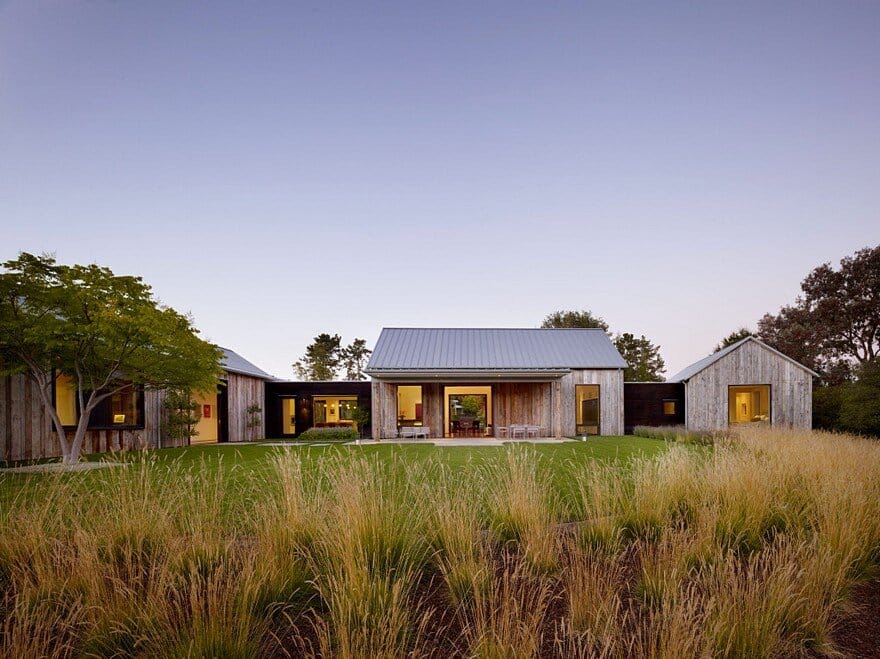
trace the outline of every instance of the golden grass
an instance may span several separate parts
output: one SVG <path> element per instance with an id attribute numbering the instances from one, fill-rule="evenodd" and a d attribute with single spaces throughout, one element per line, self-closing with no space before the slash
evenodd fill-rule
<path id="1" fill-rule="evenodd" d="M 880 557 L 880 444 L 849 436 L 766 429 L 718 442 L 713 449 L 676 446 L 664 454 L 625 465 L 590 462 L 571 469 L 564 497 L 532 450 L 512 447 L 501 460 L 462 468 L 338 456 L 307 465 L 296 453 L 278 451 L 269 473 L 237 474 L 234 482 L 205 465 L 192 469 L 151 459 L 89 475 L 95 486 L 84 493 L 79 477 L 39 476 L 39 489 L 21 490 L 0 513 L 0 656 L 251 656 L 396 657 L 419 656 L 527 657 L 548 654 L 564 657 L 715 657 L 835 655 L 834 627 L 854 585 L 876 571 Z"/>

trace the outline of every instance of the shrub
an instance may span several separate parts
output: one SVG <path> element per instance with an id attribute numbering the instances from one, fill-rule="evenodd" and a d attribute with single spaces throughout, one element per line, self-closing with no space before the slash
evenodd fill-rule
<path id="1" fill-rule="evenodd" d="M 299 435 L 299 440 L 310 441 L 319 441 L 323 442 L 330 441 L 349 441 L 359 439 L 359 433 L 352 428 L 310 428 Z"/>
<path id="2" fill-rule="evenodd" d="M 633 435 L 651 439 L 658 439 L 670 442 L 674 441 L 680 443 L 710 446 L 714 445 L 717 441 L 730 438 L 731 434 L 729 431 L 698 431 L 688 430 L 684 425 L 655 427 L 647 426 L 634 426 Z"/>

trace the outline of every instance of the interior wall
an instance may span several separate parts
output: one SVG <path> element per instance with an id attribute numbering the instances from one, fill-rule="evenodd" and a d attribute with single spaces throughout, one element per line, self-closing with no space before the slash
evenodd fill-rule
<path id="1" fill-rule="evenodd" d="M 196 425 L 197 434 L 192 438 L 191 443 L 196 444 L 213 443 L 218 441 L 217 393 L 205 393 L 199 394 L 194 397 L 196 402 L 199 406 L 200 419 Z M 210 416 L 205 416 L 206 407 Z"/>

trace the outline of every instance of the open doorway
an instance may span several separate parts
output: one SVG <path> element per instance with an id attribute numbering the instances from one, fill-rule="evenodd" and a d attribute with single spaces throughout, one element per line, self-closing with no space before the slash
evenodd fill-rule
<path id="1" fill-rule="evenodd" d="M 448 386 L 444 388 L 445 412 L 445 429 L 444 436 L 451 437 L 484 437 L 492 434 L 492 386 Z"/>

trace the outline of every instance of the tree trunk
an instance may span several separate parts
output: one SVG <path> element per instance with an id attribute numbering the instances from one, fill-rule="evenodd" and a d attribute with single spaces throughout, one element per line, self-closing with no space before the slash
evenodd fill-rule
<path id="1" fill-rule="evenodd" d="M 50 395 L 51 379 L 48 384 L 41 381 L 43 379 L 30 371 L 30 376 L 37 386 L 44 409 L 50 417 L 53 424 L 55 433 L 60 445 L 63 461 L 66 463 L 70 454 L 70 445 L 67 439 L 66 434 Z"/>

